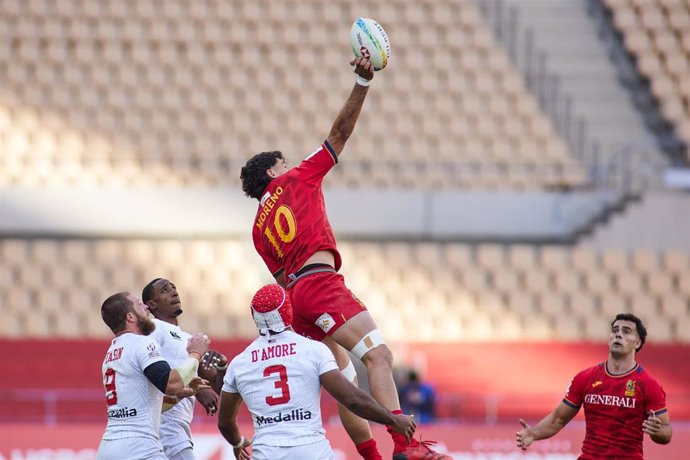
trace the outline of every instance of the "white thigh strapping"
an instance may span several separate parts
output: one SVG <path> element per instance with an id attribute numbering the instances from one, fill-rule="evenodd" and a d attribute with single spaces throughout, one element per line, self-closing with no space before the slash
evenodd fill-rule
<path id="1" fill-rule="evenodd" d="M 385 341 L 382 334 L 379 329 L 374 329 L 368 333 L 352 348 L 351 353 L 361 360 L 364 355 L 372 349 L 380 345 L 385 345 Z"/>

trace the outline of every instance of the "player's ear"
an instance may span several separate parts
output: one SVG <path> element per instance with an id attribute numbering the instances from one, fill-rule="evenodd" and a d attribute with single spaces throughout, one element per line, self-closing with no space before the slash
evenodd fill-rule
<path id="1" fill-rule="evenodd" d="M 271 169 L 273 168 L 268 168 L 266 171 L 266 173 L 269 177 L 274 178 L 276 177 L 275 172 Z"/>

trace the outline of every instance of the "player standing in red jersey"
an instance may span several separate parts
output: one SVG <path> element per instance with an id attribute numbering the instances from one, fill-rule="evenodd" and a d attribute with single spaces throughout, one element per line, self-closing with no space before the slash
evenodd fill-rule
<path id="1" fill-rule="evenodd" d="M 586 428 L 586 433 L 579 460 L 592 460 L 608 458 L 643 459 L 643 433 L 647 433 L 653 441 L 659 444 L 667 444 L 671 441 L 672 433 L 663 387 L 636 361 L 636 354 L 644 345 L 647 333 L 642 321 L 633 314 L 622 313 L 617 315 L 612 323 L 609 341 L 609 355 L 606 361 L 579 373 L 574 377 L 561 404 L 550 414 L 533 427 L 521 420 L 522 429 L 516 433 L 516 442 L 518 447 L 525 450 L 535 441 L 552 437 L 562 429 L 578 412 L 584 405 Z"/>
<path id="2" fill-rule="evenodd" d="M 322 189 L 323 178 L 338 161 L 348 139 L 353 132 L 374 74 L 371 64 L 367 59 L 357 58 L 351 62 L 357 75 L 357 81 L 335 120 L 325 142 L 295 168 L 288 169 L 281 151 L 264 152 L 252 157 L 242 169 L 241 177 L 244 193 L 260 202 L 253 228 L 253 240 L 256 249 L 279 284 L 287 287 L 295 312 L 293 326 L 296 332 L 313 339 L 323 341 L 332 351 L 341 370 L 350 381 L 356 382 L 356 373 L 346 351 L 350 351 L 367 366 L 370 393 L 382 405 L 395 413 L 400 413 L 400 404 L 392 373 L 393 356 L 369 312 L 345 285 L 342 275 L 337 273 L 341 266 L 341 259 L 326 212 Z M 366 459 L 381 459 L 367 422 L 339 406 L 341 418 L 360 455 Z M 393 460 L 425 459 L 430 460 L 451 459 L 428 448 L 430 442 L 409 441 L 388 427 L 394 442 Z"/>

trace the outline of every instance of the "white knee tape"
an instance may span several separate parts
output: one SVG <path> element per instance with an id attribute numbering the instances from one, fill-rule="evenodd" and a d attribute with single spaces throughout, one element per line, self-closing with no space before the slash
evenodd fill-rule
<path id="1" fill-rule="evenodd" d="M 367 353 L 372 349 L 380 345 L 385 345 L 385 341 L 382 334 L 377 328 L 368 333 L 352 348 L 351 353 L 361 360 L 363 356 Z"/>
<path id="2" fill-rule="evenodd" d="M 350 359 L 349 362 L 347 366 L 343 369 L 341 371 L 343 375 L 348 381 L 353 382 L 354 382 L 357 376 L 356 370 L 352 361 Z"/>

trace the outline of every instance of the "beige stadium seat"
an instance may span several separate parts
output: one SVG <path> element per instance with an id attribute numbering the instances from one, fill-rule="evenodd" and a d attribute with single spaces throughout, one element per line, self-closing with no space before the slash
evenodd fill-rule
<path id="1" fill-rule="evenodd" d="M 0 247 L 3 264 L 9 265 L 10 264 L 14 264 L 18 265 L 23 264 L 29 259 L 29 242 L 25 240 L 13 239 L 2 239 L 0 242 Z"/>
<path id="2" fill-rule="evenodd" d="M 234 317 L 226 314 L 215 314 L 212 312 L 208 312 L 211 314 L 206 314 L 207 322 L 207 328 L 203 331 L 213 339 L 214 337 L 223 338 L 232 337 L 236 335 L 237 331 L 237 322 Z"/>
<path id="3" fill-rule="evenodd" d="M 626 31 L 624 38 L 624 43 L 627 49 L 631 52 L 639 55 L 651 52 L 653 52 L 653 44 L 646 32 L 642 30 L 633 29 L 633 30 Z"/>
<path id="4" fill-rule="evenodd" d="M 479 264 L 489 270 L 499 270 L 504 268 L 506 262 L 503 248 L 498 245 L 479 245 L 476 249 L 476 259 Z"/>
<path id="5" fill-rule="evenodd" d="M 42 266 L 49 266 L 52 264 L 59 263 L 58 242 L 49 240 L 36 240 L 31 243 L 30 251 L 31 253 L 31 259 Z"/>
<path id="6" fill-rule="evenodd" d="M 25 262 L 24 264 L 18 266 L 16 271 L 17 281 L 17 285 L 23 289 L 34 291 L 41 289 L 47 284 L 46 282 L 45 271 L 42 266 L 35 264 L 30 264 Z"/>
<path id="7" fill-rule="evenodd" d="M 64 296 L 63 303 L 65 308 L 65 312 L 73 313 L 74 312 L 86 315 L 94 315 L 100 317 L 100 307 L 106 296 L 112 294 L 112 293 L 105 294 L 97 299 L 94 299 L 90 292 L 86 290 L 83 286 L 73 285 L 64 290 Z"/>
<path id="8" fill-rule="evenodd" d="M 651 3 L 646 5 L 641 5 L 640 14 L 640 19 L 642 24 L 646 29 L 654 31 L 662 30 L 668 27 L 665 16 L 661 10 Z"/>
<path id="9" fill-rule="evenodd" d="M 24 321 L 24 317 L 17 311 L 10 310 L 8 313 L 6 310 L 2 321 L 0 321 L 0 338 L 5 339 L 11 339 L 22 338 L 25 332 Z M 2 300 L 2 295 L 0 292 L 0 300 Z"/>
<path id="10" fill-rule="evenodd" d="M 690 270 L 690 255 L 680 251 L 668 251 L 663 254 L 663 261 L 664 269 L 669 272 L 675 274 L 686 272 Z"/>
<path id="11" fill-rule="evenodd" d="M 663 65 L 660 56 L 651 51 L 640 53 L 638 60 L 638 68 L 641 74 L 647 78 L 651 78 L 654 83 L 659 76 L 663 76 Z M 658 91 L 657 86 L 652 83 L 652 91 Z"/>
<path id="12" fill-rule="evenodd" d="M 572 270 L 562 269 L 561 271 L 554 273 L 555 290 L 559 293 L 566 294 L 581 293 L 584 288 L 582 278 L 580 274 Z"/>
<path id="13" fill-rule="evenodd" d="M 519 292 L 514 293 L 506 296 L 509 311 L 521 316 L 523 318 L 529 317 L 538 313 L 538 303 L 536 298 L 531 295 Z"/>
<path id="14" fill-rule="evenodd" d="M 513 270 L 505 269 L 498 269 L 493 272 L 492 277 L 492 282 L 493 288 L 506 295 L 511 295 L 519 292 L 522 290 L 524 283 L 520 274 L 520 273 Z"/>
<path id="15" fill-rule="evenodd" d="M 58 337 L 63 338 L 79 338 L 83 337 L 84 329 L 81 315 L 75 313 L 61 312 L 58 311 L 53 317 L 53 334 Z"/>
<path id="16" fill-rule="evenodd" d="M 653 32 L 652 37 L 652 42 L 654 46 L 658 53 L 664 56 L 668 56 L 672 54 L 679 49 L 679 43 L 673 31 L 668 30 L 664 29 L 665 30 L 658 30 Z"/>
<path id="17" fill-rule="evenodd" d="M 585 274 L 585 288 L 588 293 L 591 294 L 599 295 L 607 293 L 613 290 L 613 279 L 608 272 L 591 270 Z"/>
<path id="18" fill-rule="evenodd" d="M 476 314 L 466 318 L 464 322 L 465 339 L 469 341 L 487 341 L 493 339 L 493 327 L 491 319 L 489 315 L 481 313 Z"/>
<path id="19" fill-rule="evenodd" d="M 684 271 L 686 272 L 679 273 L 676 278 L 676 292 L 686 296 L 690 297 L 690 271 Z"/>
<path id="20" fill-rule="evenodd" d="M 468 290 L 473 293 L 483 293 L 489 291 L 489 285 L 488 278 L 485 272 L 479 268 L 478 268 L 465 271 L 461 274 L 462 282 L 461 281 L 462 286 Z"/>
<path id="21" fill-rule="evenodd" d="M 660 271 L 648 274 L 646 285 L 649 293 L 662 296 L 676 291 L 672 274 Z"/>
<path id="22" fill-rule="evenodd" d="M 643 276 L 637 272 L 627 271 L 621 271 L 615 275 L 615 285 L 616 289 L 619 293 L 631 295 L 635 295 L 638 293 L 643 293 L 646 291 L 646 287 Z"/>
<path id="23" fill-rule="evenodd" d="M 537 264 L 537 252 L 533 246 L 525 245 L 511 245 L 508 249 L 508 258 L 513 268 L 526 272 L 533 270 Z"/>
<path id="24" fill-rule="evenodd" d="M 547 293 L 554 289 L 554 282 L 549 272 L 545 270 L 536 268 L 524 273 L 524 286 L 530 293 L 540 295 Z"/>
<path id="25" fill-rule="evenodd" d="M 583 321 L 580 317 L 572 314 L 564 314 L 554 317 L 554 334 L 556 339 L 560 341 L 581 341 L 586 338 Z"/>
<path id="26" fill-rule="evenodd" d="M 540 249 L 539 256 L 539 261 L 542 267 L 548 270 L 555 272 L 562 270 L 569 265 L 568 258 L 568 249 L 562 246 L 544 246 Z"/>
<path id="27" fill-rule="evenodd" d="M 24 335 L 31 338 L 47 338 L 53 336 L 54 333 L 52 325 L 53 320 L 48 314 L 27 314 L 25 317 L 24 327 L 25 325 Z"/>
<path id="28" fill-rule="evenodd" d="M 540 310 L 542 313 L 550 318 L 555 318 L 569 313 L 567 296 L 560 293 L 548 292 L 541 295 L 536 299 Z"/>
<path id="29" fill-rule="evenodd" d="M 646 317 L 652 319 L 658 318 L 659 312 L 657 299 L 650 295 L 638 294 L 629 298 L 629 301 L 631 312 L 641 317 Z"/>
<path id="30" fill-rule="evenodd" d="M 664 316 L 673 320 L 678 320 L 687 316 L 690 315 L 690 306 L 688 297 L 674 293 L 670 293 L 660 298 L 660 304 L 661 310 Z"/>
<path id="31" fill-rule="evenodd" d="M 545 341 L 554 340 L 556 337 L 551 319 L 540 316 L 527 316 L 522 318 L 523 330 L 524 328 L 522 339 L 526 341 Z"/>
<path id="32" fill-rule="evenodd" d="M 648 333 L 648 340 L 658 343 L 668 343 L 674 341 L 674 332 L 675 324 L 671 319 L 655 317 L 651 317 L 648 317 L 643 320 Z"/>
<path id="33" fill-rule="evenodd" d="M 583 334 L 585 339 L 599 342 L 608 340 L 610 333 L 610 329 L 609 324 L 601 320 L 601 318 L 596 315 L 593 315 L 584 317 L 583 322 Z"/>
<path id="34" fill-rule="evenodd" d="M 589 293 L 574 293 L 569 296 L 570 311 L 581 317 L 588 317 L 595 316 L 597 309 L 597 302 L 596 297 Z"/>
<path id="35" fill-rule="evenodd" d="M 674 339 L 678 342 L 688 344 L 686 343 L 690 343 L 690 316 L 686 316 L 679 318 L 673 323 L 674 327 Z"/>
<path id="36" fill-rule="evenodd" d="M 660 269 L 659 260 L 659 256 L 657 252 L 645 250 L 637 250 L 632 255 L 632 266 L 638 273 L 645 274 L 654 273 Z"/>
<path id="37" fill-rule="evenodd" d="M 505 299 L 501 296 L 492 291 L 484 291 L 486 292 L 481 292 L 475 295 L 476 299 L 477 312 L 480 312 L 488 314 L 495 315 L 508 311 L 507 303 Z"/>
<path id="38" fill-rule="evenodd" d="M 519 341 L 524 339 L 525 333 L 520 315 L 513 312 L 506 312 L 492 318 L 492 334 L 493 340 L 510 341 Z"/>
<path id="39" fill-rule="evenodd" d="M 584 274 L 595 271 L 598 271 L 600 266 L 597 255 L 593 250 L 586 248 L 574 248 L 570 253 L 570 262 L 573 267 Z"/>
<path id="40" fill-rule="evenodd" d="M 624 252 L 617 250 L 605 250 L 601 255 L 601 263 L 602 267 L 612 273 L 616 273 L 625 272 L 629 271 L 630 267 L 627 254 Z"/>
<path id="41" fill-rule="evenodd" d="M 621 293 L 616 293 L 610 292 L 599 297 L 599 310 L 603 320 L 610 321 L 618 314 L 632 311 L 629 305 L 629 297 L 627 297 Z"/>

